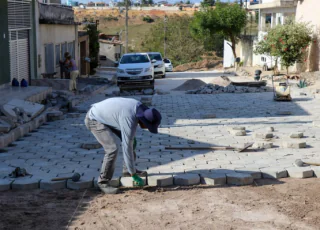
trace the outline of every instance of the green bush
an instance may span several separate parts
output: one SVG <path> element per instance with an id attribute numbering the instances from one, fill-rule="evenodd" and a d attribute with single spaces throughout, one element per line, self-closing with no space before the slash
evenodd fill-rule
<path id="1" fill-rule="evenodd" d="M 150 23 L 154 22 L 154 19 L 152 18 L 148 15 L 143 17 L 143 21 L 146 21 L 144 22 Z"/>

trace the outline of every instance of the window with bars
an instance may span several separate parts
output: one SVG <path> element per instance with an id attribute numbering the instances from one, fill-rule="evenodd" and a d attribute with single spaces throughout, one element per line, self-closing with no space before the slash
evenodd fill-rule
<path id="1" fill-rule="evenodd" d="M 61 56 L 61 52 L 60 49 L 61 45 L 59 44 L 57 45 L 55 45 L 55 65 L 58 66 L 60 65 Z"/>
<path id="2" fill-rule="evenodd" d="M 46 73 L 54 73 L 55 68 L 54 67 L 54 44 L 46 44 L 45 47 L 45 65 Z"/>
<path id="3" fill-rule="evenodd" d="M 68 44 L 68 51 L 70 55 L 71 55 L 74 60 L 75 58 L 75 42 L 74 41 L 69 43 Z"/>
<path id="4" fill-rule="evenodd" d="M 61 56 L 64 61 L 65 57 L 64 59 L 65 52 L 67 52 L 67 43 L 62 43 L 61 46 Z"/>

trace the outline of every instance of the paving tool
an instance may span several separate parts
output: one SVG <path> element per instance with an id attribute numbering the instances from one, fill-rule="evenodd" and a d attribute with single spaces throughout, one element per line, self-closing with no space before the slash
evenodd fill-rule
<path id="1" fill-rule="evenodd" d="M 320 166 L 320 163 L 305 162 L 300 159 L 296 159 L 298 160 L 295 160 L 295 165 L 298 167 L 303 167 L 305 165 L 309 165 Z"/>
<path id="2" fill-rule="evenodd" d="M 196 146 L 188 145 L 189 146 L 178 145 L 166 146 L 165 149 L 170 150 L 231 150 L 231 151 L 235 150 L 239 152 L 242 152 L 249 148 L 253 146 L 254 142 L 250 142 L 252 143 L 248 143 L 242 148 L 238 148 L 227 146 Z"/>
<path id="3" fill-rule="evenodd" d="M 73 182 L 76 182 L 80 180 L 81 175 L 78 173 L 74 173 L 72 177 L 66 177 L 58 178 L 54 178 L 50 181 L 59 181 L 71 179 Z"/>

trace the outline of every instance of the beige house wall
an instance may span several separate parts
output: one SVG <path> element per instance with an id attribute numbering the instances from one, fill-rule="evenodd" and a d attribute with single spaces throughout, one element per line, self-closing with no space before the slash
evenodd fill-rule
<path id="1" fill-rule="evenodd" d="M 320 39 L 320 12 L 319 14 L 320 1 L 318 0 L 300 0 L 299 2 L 298 0 L 296 15 L 296 20 L 299 21 L 310 22 L 311 25 L 313 25 L 314 37 L 313 41 L 311 44 L 309 48 L 308 56 L 305 65 L 305 70 L 308 71 L 318 71 L 320 67 L 320 49 L 319 45 Z"/>
<path id="2" fill-rule="evenodd" d="M 39 24 L 39 30 L 37 31 L 38 37 L 37 35 L 38 57 L 38 78 L 42 78 L 41 73 L 46 73 L 45 64 L 45 48 L 46 44 L 52 44 L 57 45 L 65 43 L 69 43 L 74 42 L 75 46 L 75 57 L 71 57 L 76 60 L 76 62 L 79 67 L 79 62 L 78 35 L 78 29 L 76 25 L 70 25 L 48 24 Z M 56 77 L 60 77 L 60 66 L 55 64 L 55 72 L 57 72 Z M 63 53 L 61 58 L 60 56 L 61 61 L 63 58 Z M 54 59 L 55 61 L 56 54 L 55 52 Z"/>

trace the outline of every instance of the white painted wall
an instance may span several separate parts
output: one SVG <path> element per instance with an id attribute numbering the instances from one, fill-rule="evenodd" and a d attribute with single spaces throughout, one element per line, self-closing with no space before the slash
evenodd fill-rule
<path id="1" fill-rule="evenodd" d="M 121 45 L 116 45 L 99 42 L 100 46 L 99 54 L 102 55 L 106 56 L 108 60 L 115 62 L 116 61 L 115 56 L 116 53 L 121 53 Z M 109 63 L 111 62 L 107 62 Z"/>
<path id="2" fill-rule="evenodd" d="M 230 46 L 232 44 L 231 42 L 224 40 L 224 52 L 223 67 L 226 68 L 230 67 L 234 65 L 234 56 L 232 50 Z M 230 45 L 228 45 L 229 43 Z"/>

